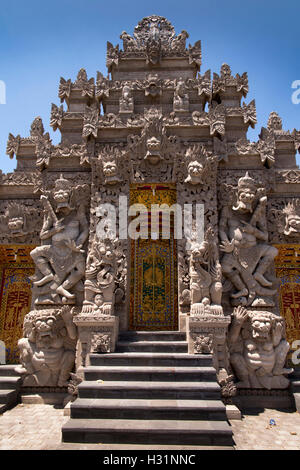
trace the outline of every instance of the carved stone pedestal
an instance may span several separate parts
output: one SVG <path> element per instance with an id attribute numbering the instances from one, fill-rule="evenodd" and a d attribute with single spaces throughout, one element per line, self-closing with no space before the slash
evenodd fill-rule
<path id="1" fill-rule="evenodd" d="M 228 375 L 229 367 L 229 357 L 226 338 L 228 327 L 231 321 L 230 316 L 218 315 L 206 313 L 208 314 L 191 316 L 187 317 L 187 330 L 188 350 L 189 354 L 213 354 L 213 364 L 216 370 L 220 385 L 226 387 L 226 394 L 235 395 L 235 389 L 232 385 L 232 381 L 231 376 Z"/>
<path id="2" fill-rule="evenodd" d="M 84 367 L 88 365 L 88 353 L 107 353 L 114 352 L 119 332 L 119 318 L 114 316 L 102 315 L 81 314 L 73 318 L 74 322 L 77 326 L 78 332 L 78 341 L 76 355 L 76 373 L 80 376 Z"/>

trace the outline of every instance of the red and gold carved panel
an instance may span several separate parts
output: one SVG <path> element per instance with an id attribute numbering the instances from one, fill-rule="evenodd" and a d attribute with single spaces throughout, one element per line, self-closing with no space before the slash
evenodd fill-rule
<path id="1" fill-rule="evenodd" d="M 30 278 L 34 273 L 34 265 L 29 253 L 35 246 L 13 245 L 2 245 L 0 248 L 0 340 L 4 341 L 6 348 L 6 363 L 17 363 L 19 356 L 17 345 L 18 340 L 22 337 L 23 321 L 25 315 L 29 312 L 31 304 L 31 291 L 32 283 Z"/>
<path id="2" fill-rule="evenodd" d="M 275 259 L 276 276 L 280 279 L 280 307 L 281 315 L 285 318 L 287 339 L 291 347 L 294 340 L 300 340 L 300 245 L 292 244 L 283 244 L 281 245 L 275 245 L 279 251 L 278 255 Z"/>

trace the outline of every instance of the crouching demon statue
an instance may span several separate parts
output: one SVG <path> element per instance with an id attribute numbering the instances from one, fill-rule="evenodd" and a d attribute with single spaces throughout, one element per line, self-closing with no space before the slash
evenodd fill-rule
<path id="1" fill-rule="evenodd" d="M 16 371 L 23 376 L 23 385 L 31 387 L 38 386 L 59 387 L 63 387 L 67 386 L 74 364 L 76 343 L 77 337 L 76 327 L 73 322 L 73 311 L 71 311 L 69 306 L 64 306 L 59 310 L 49 309 L 29 312 L 26 316 L 24 322 L 24 337 L 19 340 L 18 345 L 20 352 L 20 359 L 21 365 L 16 367 Z"/>
<path id="2" fill-rule="evenodd" d="M 286 356 L 289 350 L 289 345 L 284 336 L 284 318 L 267 311 L 247 311 L 244 307 L 240 306 L 234 309 L 232 322 L 229 331 L 230 360 L 232 366 L 239 381 L 236 385 L 239 388 L 251 388 L 284 389 L 288 387 L 289 381 L 285 376 L 293 371 L 284 367 Z"/>

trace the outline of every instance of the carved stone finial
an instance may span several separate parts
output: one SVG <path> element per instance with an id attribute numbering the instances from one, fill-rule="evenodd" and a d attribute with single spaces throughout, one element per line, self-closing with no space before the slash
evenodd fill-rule
<path id="1" fill-rule="evenodd" d="M 270 131 L 281 131 L 282 129 L 282 120 L 278 114 L 279 113 L 273 112 L 271 112 L 268 119 L 267 128 Z"/>
<path id="2" fill-rule="evenodd" d="M 44 128 L 43 123 L 41 117 L 40 118 L 39 116 L 35 118 L 31 125 L 30 132 L 31 137 L 34 137 L 43 136 L 44 132 Z"/>

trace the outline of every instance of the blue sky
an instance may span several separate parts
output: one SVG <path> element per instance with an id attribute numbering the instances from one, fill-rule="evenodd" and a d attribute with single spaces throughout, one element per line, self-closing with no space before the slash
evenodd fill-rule
<path id="1" fill-rule="evenodd" d="M 49 1 L 25 0 L 1 0 L 0 31 L 0 79 L 6 83 L 6 104 L 0 104 L 0 169 L 4 172 L 12 171 L 17 163 L 5 154 L 8 132 L 28 136 L 31 123 L 36 116 L 42 116 L 45 129 L 49 131 L 55 145 L 60 139 L 59 131 L 53 132 L 49 126 L 51 103 L 60 104 L 57 94 L 60 76 L 74 80 L 80 67 L 87 69 L 88 77 L 95 76 L 97 70 L 105 73 L 106 40 L 115 44 L 123 42 L 118 38 L 123 30 L 131 34 L 138 21 L 144 17 L 153 14 L 164 16 L 174 25 L 177 34 L 184 28 L 190 35 L 188 42 L 192 43 L 201 38 L 203 56 L 202 73 L 208 69 L 219 73 L 221 64 L 225 62 L 231 66 L 233 74 L 248 72 L 249 82 L 249 92 L 246 102 L 256 99 L 258 123 L 255 129 L 249 131 L 248 138 L 255 141 L 261 127 L 266 125 L 269 113 L 274 110 L 282 116 L 284 129 L 300 128 L 300 106 L 292 103 L 292 82 L 300 79 L 300 51 L 299 32 L 300 0 L 261 0 L 243 1 L 233 0 L 185 1 L 156 0 L 146 3 L 130 0 L 123 1 L 119 0 L 106 1 L 98 0 L 53 0 Z"/>

